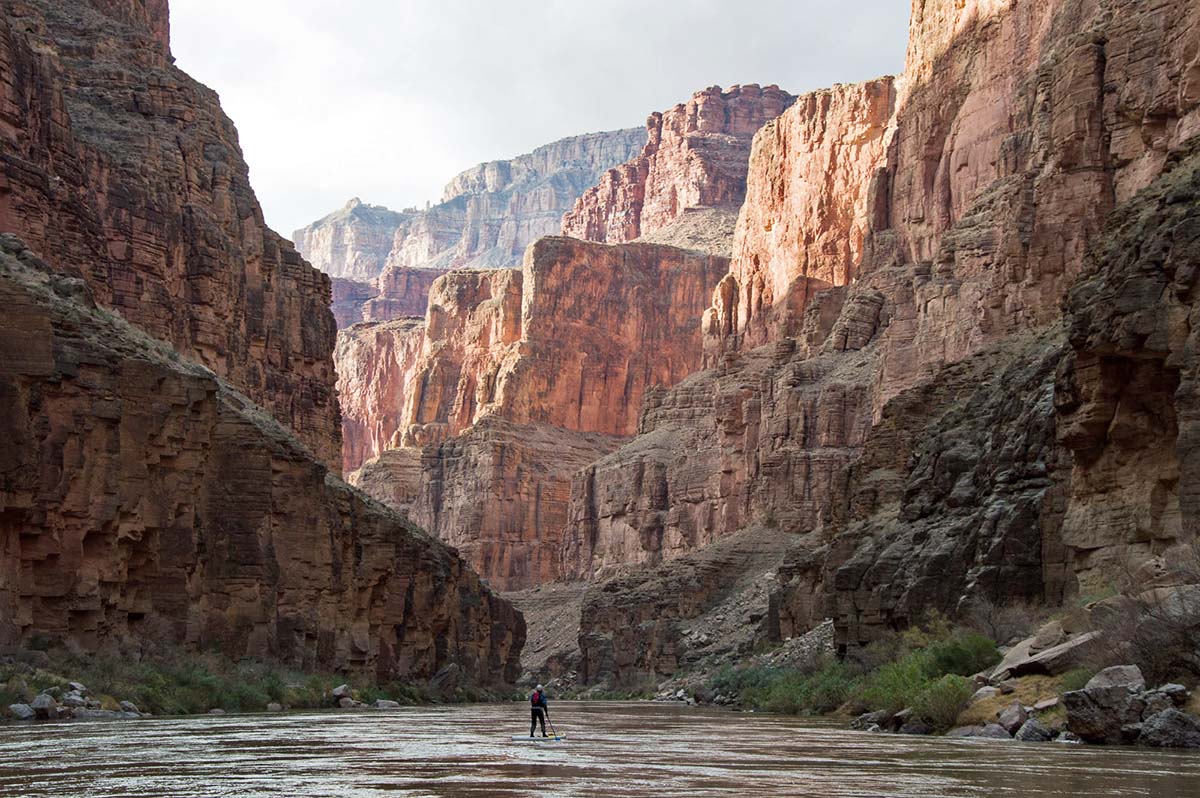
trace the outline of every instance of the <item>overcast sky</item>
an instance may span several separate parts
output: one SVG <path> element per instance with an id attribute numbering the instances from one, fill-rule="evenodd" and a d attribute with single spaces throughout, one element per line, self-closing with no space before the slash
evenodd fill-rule
<path id="1" fill-rule="evenodd" d="M 172 47 L 180 67 L 219 92 L 225 110 L 237 124 L 255 188 L 270 225 L 285 236 L 355 197 L 397 209 L 438 199 L 445 183 L 460 171 L 482 161 L 509 157 L 572 134 L 642 125 L 650 111 L 667 109 L 710 84 L 775 83 L 793 93 L 898 72 L 903 66 L 909 1 L 901 0 L 461 0 L 172 0 Z"/>

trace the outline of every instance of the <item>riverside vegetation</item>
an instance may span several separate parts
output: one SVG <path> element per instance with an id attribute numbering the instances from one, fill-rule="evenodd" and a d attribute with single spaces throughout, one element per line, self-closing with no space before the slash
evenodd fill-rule
<path id="1" fill-rule="evenodd" d="M 62 703 L 65 712 L 39 715 L 54 719 L 71 717 L 72 702 L 64 698 L 77 691 L 85 701 L 78 706 L 94 711 L 120 712 L 134 706 L 134 714 L 182 715 L 214 712 L 246 712 L 343 707 L 409 705 L 490 701 L 510 698 L 504 693 L 463 684 L 452 668 L 427 681 L 393 681 L 381 684 L 363 676 L 349 677 L 337 673 L 300 670 L 269 662 L 246 660 L 236 661 L 215 652 L 198 653 L 171 650 L 136 660 L 116 655 L 78 655 L 51 646 L 46 649 L 15 650 L 0 656 L 0 718 L 33 719 L 22 710 L 44 695 Z"/>

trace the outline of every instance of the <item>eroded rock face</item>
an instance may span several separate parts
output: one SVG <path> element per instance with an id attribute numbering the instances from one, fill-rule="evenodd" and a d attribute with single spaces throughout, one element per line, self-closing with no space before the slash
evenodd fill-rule
<path id="1" fill-rule="evenodd" d="M 381 500 L 396 502 L 399 496 L 417 496 L 406 508 L 413 518 L 465 552 L 493 584 L 514 589 L 557 577 L 561 573 L 559 549 L 566 521 L 571 474 L 616 447 L 621 437 L 634 434 L 643 395 L 654 387 L 673 384 L 698 367 L 703 346 L 698 320 L 713 287 L 728 268 L 727 259 L 650 244 L 610 246 L 564 238 L 543 238 L 529 248 L 522 270 L 452 271 L 432 287 L 422 350 L 413 371 L 404 377 L 404 410 L 398 429 L 382 431 L 377 440 L 398 439 L 404 446 L 423 447 L 420 486 L 389 487 L 385 473 L 391 462 L 402 463 L 395 481 L 411 479 L 413 457 L 381 458 L 353 480 Z"/>
<path id="2" fill-rule="evenodd" d="M 708 362 L 715 367 L 651 398 L 638 437 L 581 474 L 574 487 L 566 556 L 568 573 L 595 577 L 625 563 L 667 560 L 758 520 L 816 537 L 781 567 L 773 624 L 782 634 L 803 632 L 824 617 L 835 616 L 839 645 L 858 645 L 932 607 L 953 613 L 974 599 L 1025 596 L 1050 601 L 1108 578 L 1100 563 L 1169 553 L 1196 540 L 1188 522 L 1191 372 L 1189 243 L 1195 220 L 1192 144 L 1200 119 L 1195 40 L 1200 8 L 1168 0 L 1145 7 L 1066 0 L 1038 5 L 940 0 L 914 10 L 908 65 L 865 203 L 861 261 L 846 257 L 854 282 L 809 293 L 781 324 L 727 345 Z M 789 208 L 788 165 L 760 146 L 750 164 L 750 182 L 781 189 L 741 221 Z M 800 223 L 787 237 L 758 239 L 759 262 L 795 263 L 795 241 L 857 240 Z M 714 307 L 741 310 L 740 284 L 719 285 Z M 1060 329 L 1063 298 L 1084 277 L 1068 301 L 1071 357 Z M 1163 172 L 1173 179 L 1140 195 Z M 1112 238 L 1112 225 L 1125 225 L 1125 238 Z"/>
<path id="3" fill-rule="evenodd" d="M 341 330 L 364 320 L 363 307 L 379 293 L 373 284 L 338 278 L 332 278 L 332 299 L 331 306 L 338 329 Z"/>
<path id="4" fill-rule="evenodd" d="M 780 116 L 764 125 L 754 138 L 746 198 L 735 233 L 732 266 L 725 283 L 714 294 L 714 307 L 706 314 L 705 327 L 718 353 L 727 345 L 748 349 L 778 338 L 797 335 L 803 315 L 814 294 L 824 288 L 847 285 L 862 261 L 864 241 L 870 219 L 869 190 L 876 171 L 883 165 L 888 132 L 895 105 L 894 79 L 888 77 L 860 84 L 844 85 L 803 95 Z"/>
<path id="5" fill-rule="evenodd" d="M 343 459 L 345 472 L 349 473 L 367 460 L 377 456 L 386 449 L 401 445 L 396 433 L 401 429 L 404 401 L 413 387 L 411 383 L 424 340 L 425 326 L 423 318 L 404 318 L 393 321 L 358 323 L 339 332 L 335 355 L 339 376 L 337 388 L 342 409 L 343 435 Z"/>
<path id="6" fill-rule="evenodd" d="M 349 669 L 388 679 L 430 677 L 452 662 L 471 678 L 485 683 L 515 679 L 525 624 L 511 606 L 489 592 L 461 559 L 403 519 L 345 486 L 264 411 L 224 382 L 108 311 L 96 307 L 84 280 L 53 274 L 14 238 L 0 238 L 0 432 L 6 442 L 0 454 L 0 642 L 23 643 L 36 634 L 64 638 L 86 650 L 135 650 L 143 641 L 218 649 L 232 657 L 274 658 L 308 669 Z"/>
<path id="7" fill-rule="evenodd" d="M 333 388 L 334 327 L 328 278 L 308 266 L 288 243 L 267 228 L 249 181 L 233 124 L 221 111 L 216 95 L 171 65 L 167 44 L 167 2 L 6 0 L 0 30 L 0 137 L 0 230 L 18 234 L 55 268 L 82 277 L 99 302 L 223 377 L 289 425 L 319 458 L 335 467 L 340 461 L 340 423 Z"/>
<path id="8" fill-rule="evenodd" d="M 354 197 L 342 208 L 295 232 L 292 238 L 297 250 L 315 267 L 332 277 L 361 282 L 372 282 L 381 274 L 391 249 L 397 228 L 416 215 L 416 211 L 394 212 L 384 207 L 366 204 Z"/>
<path id="9" fill-rule="evenodd" d="M 648 142 L 637 157 L 605 173 L 598 185 L 586 191 L 562 221 L 562 234 L 576 238 L 611 243 L 628 242 L 670 225 L 688 209 L 704 207 L 737 209 L 746 193 L 747 162 L 754 133 L 766 123 L 780 115 L 796 98 L 774 86 L 761 87 L 752 84 L 732 87 L 726 91 L 717 85 L 696 93 L 689 101 L 665 112 L 652 114 L 647 121 Z"/>
<path id="10" fill-rule="evenodd" d="M 437 279 L 446 272 L 435 269 L 404 269 L 388 269 L 375 282 L 376 293 L 362 305 L 363 319 L 369 321 L 386 321 L 404 317 L 423 316 L 426 312 L 430 290 Z"/>

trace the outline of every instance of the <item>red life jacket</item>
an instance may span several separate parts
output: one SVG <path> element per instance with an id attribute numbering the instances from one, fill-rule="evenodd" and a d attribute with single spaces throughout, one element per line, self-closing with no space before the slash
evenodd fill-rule
<path id="1" fill-rule="evenodd" d="M 531 705 L 534 707 L 539 707 L 541 704 L 542 696 L 540 692 L 535 691 L 531 696 Z"/>

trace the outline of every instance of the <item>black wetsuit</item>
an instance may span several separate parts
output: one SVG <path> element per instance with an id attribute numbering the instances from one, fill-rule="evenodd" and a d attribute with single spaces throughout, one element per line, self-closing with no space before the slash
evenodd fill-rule
<path id="1" fill-rule="evenodd" d="M 531 724 L 530 737 L 534 736 L 535 730 L 540 722 L 541 728 L 542 736 L 546 738 L 546 715 L 548 711 L 548 704 L 544 692 L 535 691 L 531 696 Z"/>

